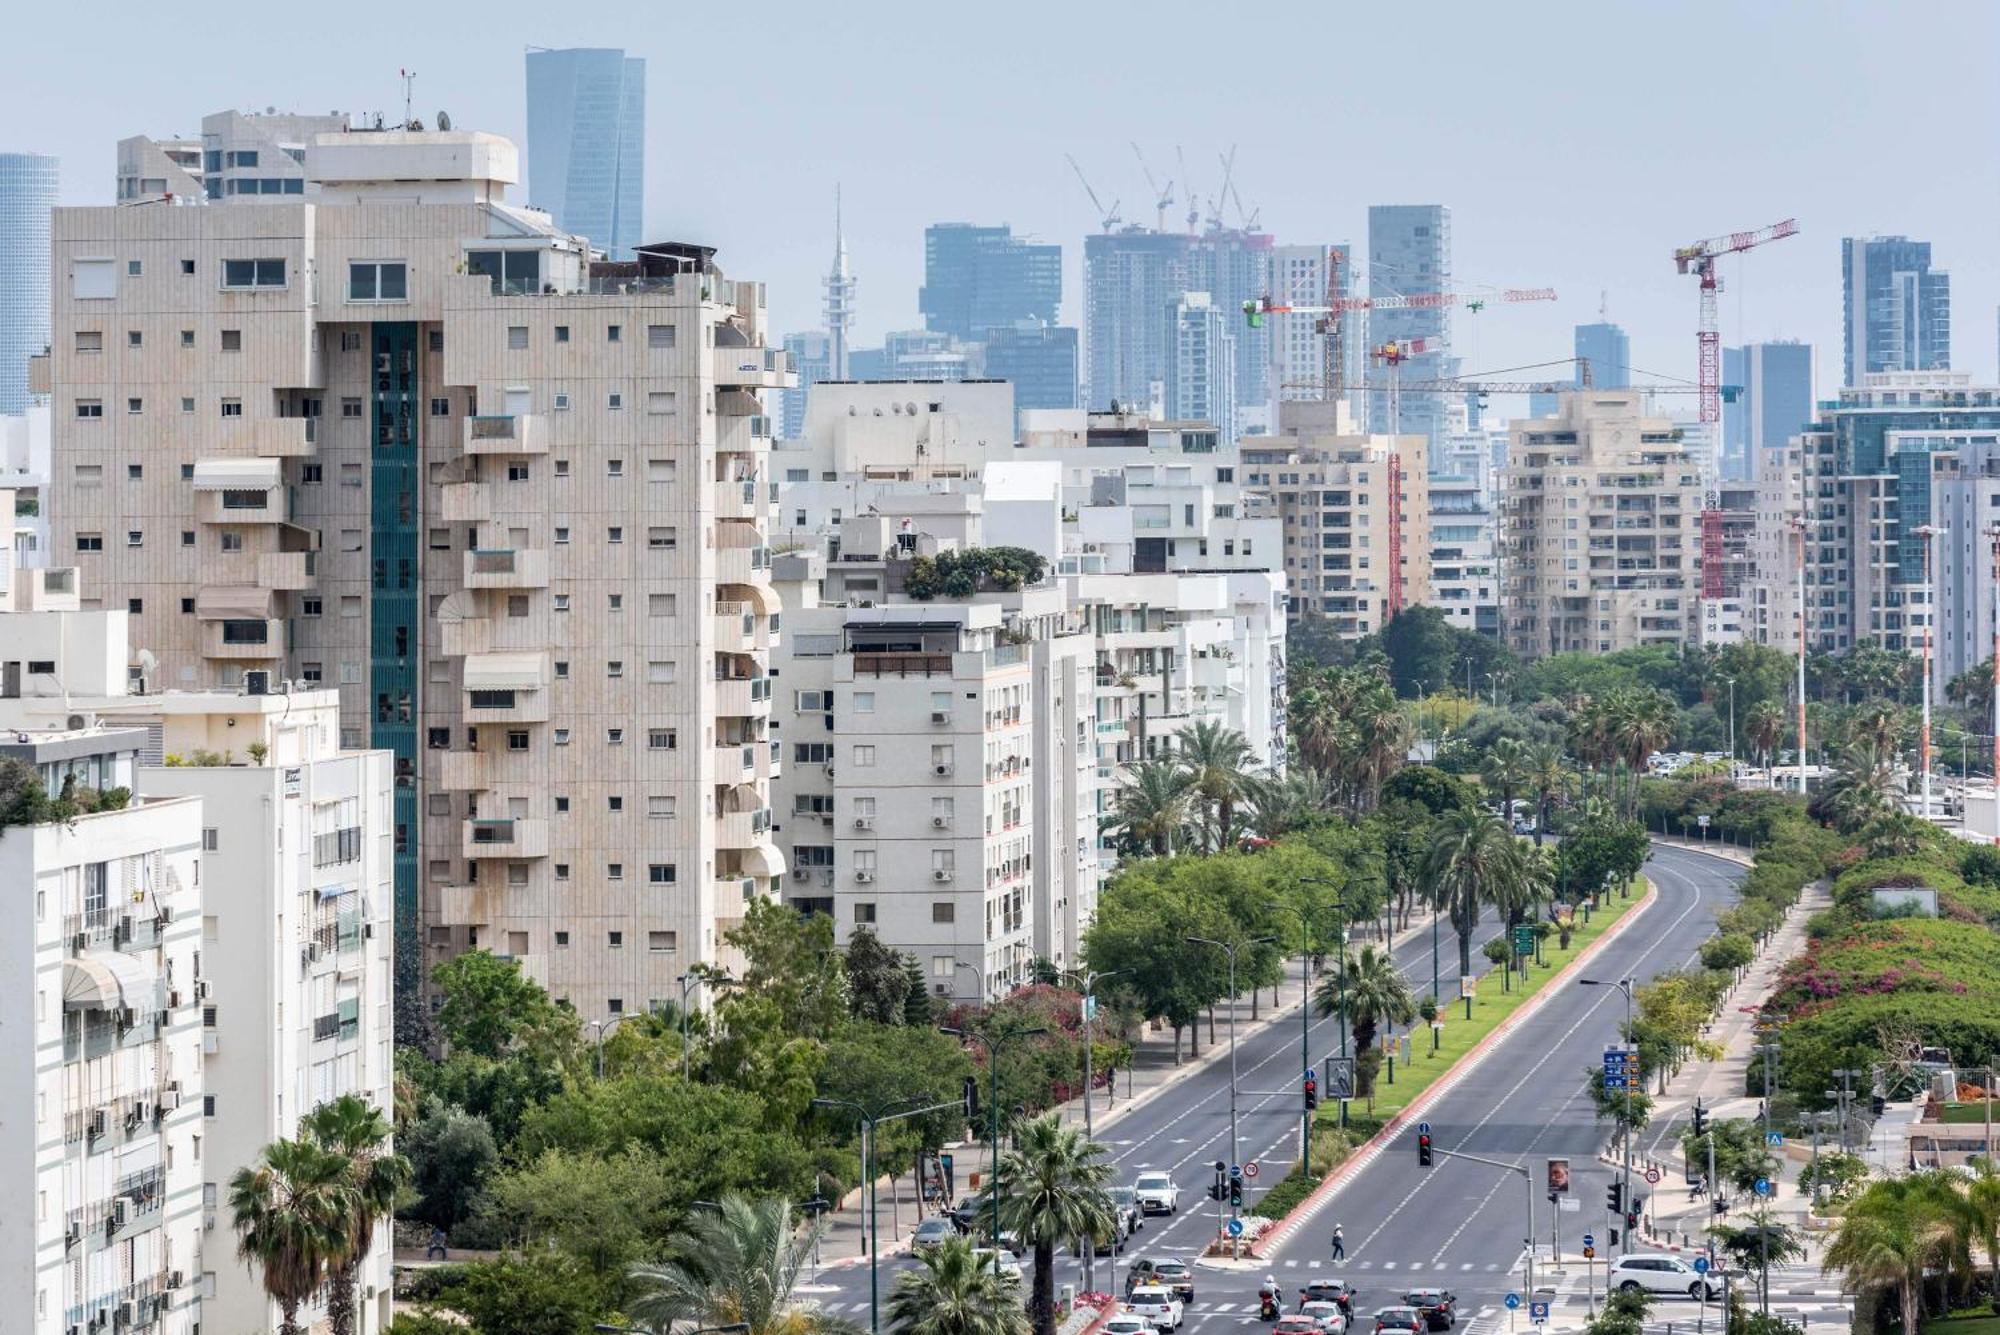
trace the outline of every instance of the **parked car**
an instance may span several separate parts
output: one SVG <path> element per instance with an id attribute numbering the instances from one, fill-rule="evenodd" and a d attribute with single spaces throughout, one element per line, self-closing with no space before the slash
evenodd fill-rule
<path id="1" fill-rule="evenodd" d="M 1374 1318 L 1373 1335 L 1426 1335 L 1427 1321 L 1415 1308 L 1408 1306 L 1392 1306 L 1378 1309 Z"/>
<path id="2" fill-rule="evenodd" d="M 1356 1290 L 1345 1281 L 1337 1279 L 1315 1279 L 1307 1282 L 1300 1290 L 1301 1305 L 1315 1301 L 1330 1301 L 1338 1304 L 1345 1315 L 1352 1319 Z"/>
<path id="3" fill-rule="evenodd" d="M 1139 1174 L 1133 1186 L 1137 1205 L 1142 1214 L 1162 1213 L 1171 1215 L 1177 1213 L 1179 1190 L 1168 1173 L 1162 1172 L 1146 1172 Z"/>
<path id="4" fill-rule="evenodd" d="M 1184 1305 L 1163 1285 L 1148 1284 L 1135 1287 L 1128 1296 L 1127 1304 L 1130 1311 L 1151 1322 L 1156 1330 L 1170 1331 L 1179 1328 L 1184 1318 Z"/>
<path id="5" fill-rule="evenodd" d="M 1130 1187 L 1114 1187 L 1106 1191 L 1113 1213 L 1121 1222 L 1124 1236 L 1129 1237 L 1144 1227 L 1144 1216 L 1139 1208 L 1136 1191 Z"/>
<path id="6" fill-rule="evenodd" d="M 1348 1323 L 1346 1314 L 1338 1302 L 1323 1300 L 1302 1302 L 1298 1310 L 1299 1315 L 1312 1318 L 1318 1323 L 1321 1335 L 1345 1335 Z"/>
<path id="7" fill-rule="evenodd" d="M 1448 1291 L 1433 1288 L 1411 1290 L 1403 1295 L 1403 1302 L 1412 1307 L 1425 1317 L 1430 1331 L 1448 1331 L 1455 1326 L 1455 1296 Z"/>
<path id="8" fill-rule="evenodd" d="M 1712 1272 L 1705 1276 L 1696 1272 L 1688 1262 L 1675 1255 L 1639 1253 L 1620 1257 L 1611 1263 L 1607 1275 L 1607 1289 L 1642 1290 L 1661 1295 L 1682 1295 L 1699 1299 L 1705 1296 L 1712 1301 L 1720 1297 L 1722 1289 L 1717 1276 Z"/>
<path id="9" fill-rule="evenodd" d="M 1273 1328 L 1273 1335 L 1320 1335 L 1321 1328 L 1318 1322 L 1312 1317 L 1300 1314 L 1292 1314 L 1279 1317 Z"/>
<path id="10" fill-rule="evenodd" d="M 946 1240 L 960 1236 L 956 1222 L 948 1215 L 937 1215 L 926 1218 L 918 1224 L 912 1236 L 912 1249 L 920 1253 L 937 1250 Z"/>
<path id="11" fill-rule="evenodd" d="M 1147 1318 L 1129 1312 L 1120 1312 L 1107 1319 L 1102 1329 L 1103 1335 L 1153 1335 L 1154 1327 Z"/>
<path id="12" fill-rule="evenodd" d="M 1127 1270 L 1125 1285 L 1128 1296 L 1135 1288 L 1145 1285 L 1157 1285 L 1165 1287 L 1186 1304 L 1194 1301 L 1194 1274 L 1187 1262 L 1162 1256 L 1143 1256 L 1132 1261 Z"/>
<path id="13" fill-rule="evenodd" d="M 974 1256 L 982 1268 L 995 1266 L 995 1258 L 998 1258 L 997 1270 L 1003 1278 L 1009 1278 L 1019 1281 L 1023 1275 L 1023 1268 L 1018 1258 L 1006 1249 L 996 1249 L 982 1246 L 974 1248 Z"/>

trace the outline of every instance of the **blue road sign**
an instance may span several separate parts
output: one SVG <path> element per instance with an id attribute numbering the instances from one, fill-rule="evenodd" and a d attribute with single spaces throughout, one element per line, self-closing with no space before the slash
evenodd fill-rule
<path id="1" fill-rule="evenodd" d="M 1697 1274 L 1706 1274 L 1710 1268 L 1710 1264 L 1707 1257 L 1703 1256 L 1696 1256 L 1692 1262 L 1692 1266 Z"/>
<path id="2" fill-rule="evenodd" d="M 1548 1320 L 1550 1309 L 1550 1303 L 1546 1301 L 1534 1301 L 1529 1304 L 1530 1318 L 1532 1323 L 1539 1324 L 1545 1324 Z"/>
<path id="3" fill-rule="evenodd" d="M 1583 1236 L 1582 1241 L 1582 1245 L 1588 1247 L 1594 1246 L 1594 1238 L 1593 1234 L 1586 1232 Z"/>
<path id="4" fill-rule="evenodd" d="M 1317 1078 L 1316 1073 L 1316 1068 L 1308 1067 L 1305 1072 L 1305 1079 L 1310 1080 L 1314 1080 Z"/>
<path id="5" fill-rule="evenodd" d="M 1505 1295 L 1504 1304 L 1509 1310 L 1515 1310 L 1519 1308 L 1521 1304 L 1521 1296 L 1516 1292 L 1510 1292 Z"/>
<path id="6" fill-rule="evenodd" d="M 1783 1135 L 1775 1131 L 1766 1133 L 1765 1140 L 1768 1147 L 1777 1148 L 1783 1146 Z"/>
<path id="7" fill-rule="evenodd" d="M 1426 1120 L 1418 1124 L 1418 1130 L 1420 1135 L 1429 1135 L 1431 1132 L 1431 1126 Z"/>
<path id="8" fill-rule="evenodd" d="M 1244 1231 L 1244 1226 L 1241 1219 L 1230 1219 L 1227 1224 L 1227 1232 L 1230 1237 L 1239 1237 Z"/>
<path id="9" fill-rule="evenodd" d="M 1760 1196 L 1765 1196 L 1771 1194 L 1772 1187 L 1769 1178 L 1759 1177 L 1754 1184 L 1754 1193 Z"/>
<path id="10" fill-rule="evenodd" d="M 1241 1165 L 1231 1165 L 1229 1169 L 1229 1176 L 1233 1179 L 1240 1179 L 1243 1175 L 1243 1169 Z"/>

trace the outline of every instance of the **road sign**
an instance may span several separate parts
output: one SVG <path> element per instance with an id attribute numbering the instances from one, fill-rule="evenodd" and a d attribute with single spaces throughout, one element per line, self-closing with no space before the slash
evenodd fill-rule
<path id="1" fill-rule="evenodd" d="M 1538 1300 L 1529 1302 L 1530 1321 L 1535 1324 L 1546 1324 L 1549 1317 L 1550 1305 L 1548 1301 Z"/>
<path id="2" fill-rule="evenodd" d="M 1766 1132 L 1765 1141 L 1768 1147 L 1777 1148 L 1783 1146 L 1783 1135 L 1776 1131 Z"/>
<path id="3" fill-rule="evenodd" d="M 1644 1177 L 1648 1184 L 1657 1184 L 1661 1179 L 1661 1171 L 1656 1167 L 1650 1167 L 1645 1170 Z"/>
<path id="4" fill-rule="evenodd" d="M 1245 1229 L 1241 1218 L 1233 1218 L 1227 1222 L 1227 1233 L 1231 1238 L 1240 1236 Z"/>
<path id="5" fill-rule="evenodd" d="M 1307 1080 L 1316 1080 L 1317 1077 L 1316 1068 L 1308 1067 L 1305 1072 L 1304 1077 Z"/>
<path id="6" fill-rule="evenodd" d="M 1535 934 L 1533 924 L 1516 924 L 1513 933 L 1513 950 L 1518 955 L 1526 955 L 1534 953 L 1535 945 Z"/>
<path id="7" fill-rule="evenodd" d="M 1707 828 L 1710 824 L 1710 816 L 1707 814 L 1699 814 L 1697 817 L 1697 823 L 1700 828 Z"/>
<path id="8" fill-rule="evenodd" d="M 1323 1093 L 1326 1098 L 1349 1099 L 1354 1097 L 1353 1081 L 1354 1059 L 1350 1058 L 1329 1058 L 1326 1063 L 1327 1073 Z"/>
<path id="9" fill-rule="evenodd" d="M 1710 1264 L 1707 1257 L 1703 1256 L 1696 1256 L 1692 1262 L 1692 1266 L 1697 1274 L 1706 1274 L 1710 1268 Z"/>
<path id="10" fill-rule="evenodd" d="M 1238 1179 L 1244 1176 L 1244 1168 L 1240 1165 L 1231 1165 L 1229 1169 L 1229 1176 L 1233 1179 Z"/>
<path id="11" fill-rule="evenodd" d="M 1603 1083 L 1607 1090 L 1624 1090 L 1637 1076 L 1636 1055 L 1633 1050 L 1626 1048 L 1606 1048 L 1603 1053 Z"/>
<path id="12" fill-rule="evenodd" d="M 1585 1247 L 1594 1247 L 1594 1234 L 1588 1232 L 1583 1235 L 1582 1242 Z"/>
<path id="13" fill-rule="evenodd" d="M 1518 1292 L 1508 1292 L 1504 1299 L 1504 1305 L 1510 1310 L 1517 1310 L 1521 1305 L 1521 1298 Z"/>
<path id="14" fill-rule="evenodd" d="M 1595 1255 L 1595 1246 L 1587 1245 L 1582 1248 L 1582 1256 L 1587 1260 L 1593 1259 Z"/>
<path id="15" fill-rule="evenodd" d="M 1094 1021 L 1097 1015 L 1097 999 L 1094 994 L 1087 994 L 1082 998 L 1081 1013 L 1081 1019 L 1086 1022 Z"/>
<path id="16" fill-rule="evenodd" d="M 1245 1177 L 1254 1179 L 1258 1176 L 1260 1169 L 1258 1162 L 1253 1160 L 1246 1163 L 1242 1166 L 1242 1172 Z"/>
<path id="17" fill-rule="evenodd" d="M 1765 1196 L 1771 1194 L 1771 1184 L 1769 1178 L 1759 1177 L 1754 1184 L 1754 1193 L 1760 1196 Z"/>
<path id="18" fill-rule="evenodd" d="M 1417 1130 L 1420 1135 L 1429 1135 L 1432 1131 L 1431 1125 L 1426 1120 L 1418 1124 Z"/>

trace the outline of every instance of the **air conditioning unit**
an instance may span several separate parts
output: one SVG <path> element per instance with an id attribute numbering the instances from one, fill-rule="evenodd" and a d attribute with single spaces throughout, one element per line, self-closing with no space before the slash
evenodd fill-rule
<path id="1" fill-rule="evenodd" d="M 206 1001 L 210 995 L 211 985 L 208 980 L 204 979 L 196 982 L 194 986 L 194 995 L 197 1001 Z"/>
<path id="2" fill-rule="evenodd" d="M 116 1310 L 118 1324 L 129 1326 L 136 1325 L 138 1321 L 139 1305 L 135 1300 L 127 1299 L 122 1302 Z"/>
<path id="3" fill-rule="evenodd" d="M 163 926 L 172 922 L 173 912 L 171 905 L 162 904 L 157 906 L 156 919 L 157 924 Z"/>
<path id="4" fill-rule="evenodd" d="M 949 776 L 952 772 L 953 768 L 951 764 L 946 763 L 934 765 L 934 773 L 938 776 Z"/>
<path id="5" fill-rule="evenodd" d="M 303 951 L 307 962 L 316 962 L 321 958 L 322 950 L 321 944 L 315 941 L 307 944 Z"/>
<path id="6" fill-rule="evenodd" d="M 824 767 L 826 776 L 830 778 L 834 777 L 835 771 L 835 765 L 829 761 Z"/>
<path id="7" fill-rule="evenodd" d="M 811 872 L 810 868 L 803 866 L 793 868 L 793 880 L 802 882 L 810 879 Z"/>
<path id="8" fill-rule="evenodd" d="M 161 1112 L 170 1112 L 178 1109 L 181 1104 L 181 1092 L 177 1082 L 167 1086 L 161 1093 L 158 1108 Z"/>
<path id="9" fill-rule="evenodd" d="M 951 721 L 951 714 L 947 711 L 932 711 L 931 720 L 934 725 L 948 725 Z"/>
<path id="10" fill-rule="evenodd" d="M 951 822 L 949 817 L 942 815 L 935 815 L 932 819 L 933 828 L 944 829 L 949 827 Z"/>
<path id="11" fill-rule="evenodd" d="M 81 1241 L 82 1233 L 81 1223 L 72 1220 L 67 1226 L 65 1237 L 65 1248 L 73 1247 Z"/>
<path id="12" fill-rule="evenodd" d="M 865 831 L 872 830 L 874 825 L 873 818 L 869 817 L 855 817 L 853 824 L 855 829 Z"/>
<path id="13" fill-rule="evenodd" d="M 252 696 L 260 696 L 269 694 L 271 689 L 271 674 L 265 670 L 251 670 L 243 673 L 243 682 L 244 694 Z"/>
<path id="14" fill-rule="evenodd" d="M 75 952 L 80 952 L 87 948 L 88 940 L 87 933 L 80 932 L 73 935 L 70 942 L 71 950 Z"/>
<path id="15" fill-rule="evenodd" d="M 374 935 L 374 923 L 362 923 L 362 935 L 364 939 L 372 939 Z"/>
<path id="16" fill-rule="evenodd" d="M 181 993 L 177 990 L 170 990 L 167 995 L 167 1005 L 170 1010 L 179 1008 L 182 1004 L 181 997 Z"/>
<path id="17" fill-rule="evenodd" d="M 952 871 L 941 868 L 933 869 L 933 879 L 935 882 L 944 883 L 952 880 Z"/>
<path id="18" fill-rule="evenodd" d="M 872 883 L 874 879 L 874 873 L 867 871 L 856 871 L 855 876 L 857 883 L 868 884 Z"/>

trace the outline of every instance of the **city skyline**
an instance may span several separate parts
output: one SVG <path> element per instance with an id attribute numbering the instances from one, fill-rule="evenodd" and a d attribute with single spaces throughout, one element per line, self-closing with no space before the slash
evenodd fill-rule
<path id="1" fill-rule="evenodd" d="M 1560 302 L 1485 314 L 1457 350 L 1468 372 L 1560 358 L 1606 292 L 1611 318 L 1631 332 L 1636 366 L 1692 379 L 1696 293 L 1669 261 L 1674 245 L 1798 216 L 1800 238 L 1725 264 L 1721 339 L 1727 346 L 1785 337 L 1838 346 L 1841 237 L 1900 233 L 1929 240 L 1961 307 L 1953 365 L 1992 368 L 2000 263 L 1979 227 L 2000 187 L 1958 166 L 1993 135 L 1973 56 L 1995 17 L 1974 5 L 1938 6 L 1962 32 L 1934 83 L 1942 120 L 1973 132 L 1910 142 L 1868 63 L 1906 22 L 1887 9 L 1791 4 L 1745 14 L 1717 5 L 1681 5 L 1683 30 L 1726 22 L 1733 36 L 1674 81 L 1672 98 L 1632 100 L 1615 53 L 1665 26 L 1654 14 L 1549 6 L 1547 25 L 1466 9 L 1434 72 L 1447 93 L 1421 116 L 1386 120 L 1379 108 L 1409 104 L 1402 75 L 1364 68 L 1337 82 L 1275 76 L 1222 83 L 1192 98 L 1149 75 L 1177 24 L 1134 34 L 1107 16 L 1061 11 L 1066 40 L 1036 43 L 1051 27 L 1029 21 L 977 37 L 980 63 L 929 59 L 974 37 L 953 23 L 898 26 L 896 94 L 849 97 L 834 116 L 802 114 L 826 60 L 865 67 L 883 59 L 879 23 L 848 30 L 807 19 L 755 34 L 750 17 L 719 16 L 715 42 L 763 40 L 771 98 L 731 104 L 726 70 L 696 66 L 648 101 L 648 239 L 691 239 L 724 246 L 723 261 L 766 275 L 776 327 L 815 328 L 827 255 L 818 210 L 797 208 L 844 183 L 854 270 L 865 278 L 854 339 L 869 346 L 890 330 L 919 327 L 924 227 L 947 219 L 999 224 L 1065 250 L 1064 324 L 1081 324 L 1081 240 L 1101 219 L 1062 158 L 1072 152 L 1107 205 L 1150 225 L 1156 213 L 1129 141 L 1137 139 L 1158 179 L 1191 173 L 1203 195 L 1220 185 L 1219 156 L 1236 143 L 1236 191 L 1281 243 L 1365 242 L 1368 205 L 1436 201 L 1454 209 L 1454 271 L 1465 284 L 1555 286 Z M 525 6 L 505 4 L 474 34 L 421 15 L 393 57 L 357 31 L 325 33 L 313 69 L 212 87 L 178 74 L 199 56 L 199 37 L 132 5 L 113 8 L 149 61 L 120 72 L 121 98 L 42 114 L 67 100 L 63 72 L 84 49 L 56 15 L 26 16 L 0 113 L 22 127 L 6 147 L 61 157 L 64 203 L 110 202 L 114 143 L 128 134 L 188 131 L 219 105 L 401 113 L 397 60 L 417 70 L 413 112 L 527 141 L 521 38 L 558 41 Z M 1761 152 L 1769 137 L 1697 135 L 1690 107 L 1703 104 L 1741 124 L 1814 104 L 1842 131 Z M 1589 31 L 1557 45 L 1568 79 L 1510 91 L 1506 117 L 1482 115 L 1483 71 L 1549 57 L 1543 33 Z M 623 47 L 634 57 L 670 57 L 668 33 L 579 15 L 562 43 Z M 1842 189 L 1842 163 L 1895 150 L 1900 171 L 1896 204 Z M 1553 158 L 1594 164 L 1590 192 L 1551 216 L 1544 180 L 1528 164 Z M 1265 65 L 1248 32 L 1218 35 L 1215 64 Z M 1045 87 L 1076 91 L 1017 106 L 1010 70 L 1037 66 Z M 1013 115 L 908 117 L 911 106 L 968 107 L 1006 96 Z M 1343 125 L 1340 172 L 1297 171 L 1324 151 L 1322 126 Z M 1393 33 L 1394 19 L 1362 14 L 1347 20 L 1361 45 Z M 1759 52 L 1812 32 L 1811 58 L 1770 62 Z M 743 142 L 785 143 L 791 170 Z M 925 189 L 909 190 L 905 160 L 926 161 Z M 892 134 L 910 150 L 892 160 L 872 148 Z M 1112 30 L 1131 59 L 1103 66 Z M 1820 396 L 1831 393 L 1838 364 L 1822 358 Z M 1577 101 L 1610 109 L 1606 116 L 1575 117 Z M 1187 209 L 1178 180 L 1169 225 Z M 1675 185 L 1699 172 L 1713 189 Z"/>

